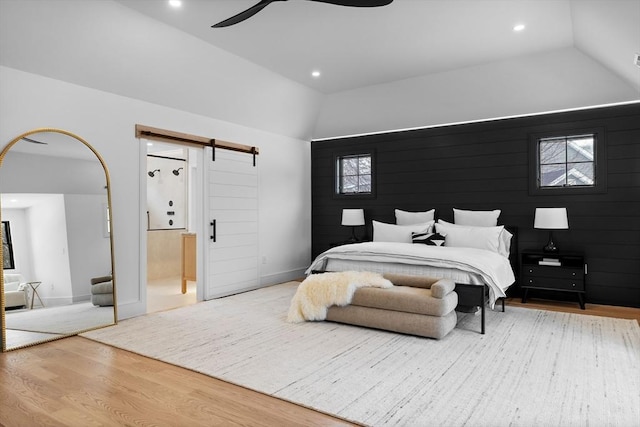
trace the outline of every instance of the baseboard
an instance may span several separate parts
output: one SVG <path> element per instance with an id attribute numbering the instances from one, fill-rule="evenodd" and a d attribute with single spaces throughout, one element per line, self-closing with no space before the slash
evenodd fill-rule
<path id="1" fill-rule="evenodd" d="M 49 307 L 64 306 L 74 304 L 73 297 L 41 297 L 45 307 Z M 33 306 L 34 308 L 40 305 L 40 301 L 35 296 Z M 29 297 L 29 304 L 31 304 L 31 297 Z"/>
<path id="2" fill-rule="evenodd" d="M 268 286 L 298 279 L 305 276 L 306 267 L 302 268 L 273 274 L 260 277 L 260 286 Z"/>
<path id="3" fill-rule="evenodd" d="M 77 296 L 73 296 L 72 299 L 74 304 L 77 303 L 86 302 L 90 302 L 91 300 L 91 296 L 90 294 L 86 294 L 86 295 Z"/>

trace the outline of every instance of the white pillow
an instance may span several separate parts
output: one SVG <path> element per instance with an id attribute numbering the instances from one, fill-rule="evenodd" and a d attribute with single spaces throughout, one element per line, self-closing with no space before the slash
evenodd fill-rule
<path id="1" fill-rule="evenodd" d="M 375 221 L 372 221 L 373 229 L 373 242 L 393 242 L 412 243 L 412 232 L 421 233 L 425 233 L 433 231 L 434 220 L 420 224 L 406 225 L 397 225 Z"/>
<path id="2" fill-rule="evenodd" d="M 484 211 L 480 211 L 462 210 L 453 208 L 454 218 L 454 222 L 456 225 L 479 226 L 497 226 L 498 218 L 502 210 Z"/>
<path id="3" fill-rule="evenodd" d="M 509 258 L 510 254 L 511 240 L 513 236 L 513 234 L 508 231 L 509 230 L 504 229 L 500 236 L 500 238 L 499 253 L 505 257 Z"/>
<path id="4" fill-rule="evenodd" d="M 434 221 L 435 209 L 432 209 L 428 211 L 420 212 L 411 212 L 395 209 L 396 225 L 409 225 L 425 223 L 430 221 Z"/>
<path id="5" fill-rule="evenodd" d="M 465 226 L 448 223 L 440 220 L 435 226 L 438 233 L 445 235 L 445 246 L 456 247 L 464 247 L 485 249 L 502 255 L 508 257 L 509 253 L 505 250 L 502 235 L 505 226 L 487 227 Z"/>

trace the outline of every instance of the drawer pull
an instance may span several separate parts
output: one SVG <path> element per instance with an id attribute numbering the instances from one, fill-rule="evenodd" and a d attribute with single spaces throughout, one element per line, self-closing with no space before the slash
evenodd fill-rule
<path id="1" fill-rule="evenodd" d="M 533 283 L 533 279 L 529 279 L 529 283 Z"/>
<path id="2" fill-rule="evenodd" d="M 529 269 L 529 273 L 533 273 L 533 269 Z"/>
<path id="3" fill-rule="evenodd" d="M 571 286 L 576 287 L 576 284 L 574 283 L 571 284 L 573 285 Z"/>

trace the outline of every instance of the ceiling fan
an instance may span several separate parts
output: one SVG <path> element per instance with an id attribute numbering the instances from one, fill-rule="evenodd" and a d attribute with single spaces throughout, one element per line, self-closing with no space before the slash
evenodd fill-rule
<path id="1" fill-rule="evenodd" d="M 260 2 L 240 13 L 216 24 L 211 26 L 214 28 L 218 28 L 230 26 L 246 20 L 263 9 L 271 3 L 278 1 L 288 1 L 286 0 L 261 0 Z M 389 4 L 394 0 L 308 0 L 342 6 L 363 7 L 373 7 L 384 6 Z"/>

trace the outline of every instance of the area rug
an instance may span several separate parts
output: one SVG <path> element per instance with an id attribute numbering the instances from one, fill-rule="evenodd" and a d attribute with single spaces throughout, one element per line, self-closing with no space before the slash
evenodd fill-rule
<path id="1" fill-rule="evenodd" d="M 40 308 L 29 310 L 22 310 L 14 312 L 10 311 L 5 312 L 6 329 L 45 333 L 67 334 L 89 329 L 90 328 L 114 323 L 114 307 L 101 307 L 95 306 L 89 302 L 63 306 L 59 306 Z"/>
<path id="2" fill-rule="evenodd" d="M 460 320 L 457 327 L 442 340 L 434 340 L 328 322 L 286 323 L 287 311 L 298 282 L 290 282 L 238 295 L 126 320 L 115 326 L 84 333 L 84 337 L 186 368 L 364 425 L 441 426 L 633 426 L 640 418 L 640 329 L 636 321 L 509 307 L 505 312 L 487 311 L 487 335 L 478 334 L 478 315 L 468 315 Z"/>

